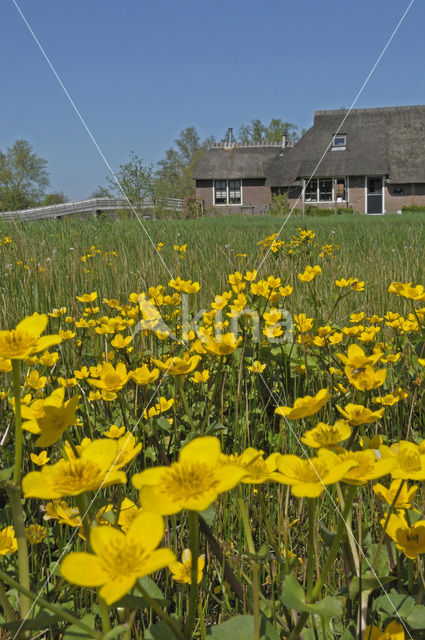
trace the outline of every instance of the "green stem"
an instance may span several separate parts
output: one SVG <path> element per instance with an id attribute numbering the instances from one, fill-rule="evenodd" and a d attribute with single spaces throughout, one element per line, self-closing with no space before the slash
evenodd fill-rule
<path id="1" fill-rule="evenodd" d="M 138 589 L 150 607 L 153 609 L 160 619 L 162 619 L 172 631 L 176 637 L 180 640 L 185 640 L 185 637 L 176 623 L 160 606 L 148 593 L 143 587 L 139 580 L 136 584 Z"/>
<path id="2" fill-rule="evenodd" d="M 377 566 L 382 545 L 385 538 L 387 526 L 392 513 L 393 513 L 398 499 L 405 481 L 401 480 L 399 487 L 390 506 L 385 520 L 380 539 L 379 540 L 373 564 L 373 570 L 376 571 Z"/>
<path id="3" fill-rule="evenodd" d="M 5 590 L 3 585 L 0 581 L 0 604 L 3 608 L 5 618 L 8 622 L 17 620 L 17 616 L 11 606 Z"/>
<path id="4" fill-rule="evenodd" d="M 25 535 L 25 526 L 24 515 L 21 500 L 21 492 L 19 487 L 13 486 L 8 486 L 8 492 L 9 500 L 11 504 L 15 535 L 17 540 L 18 564 L 18 568 L 19 582 L 24 589 L 30 590 L 30 579 L 29 562 L 27 541 Z M 21 618 L 24 619 L 27 617 L 30 610 L 30 603 L 23 591 L 20 600 L 20 610 Z"/>
<path id="5" fill-rule="evenodd" d="M 20 360 L 12 360 L 12 373 L 13 391 L 15 406 L 15 450 L 14 473 L 13 480 L 15 485 L 20 487 L 22 470 L 22 452 L 23 444 L 21 410 L 20 368 Z"/>
<path id="6" fill-rule="evenodd" d="M 109 610 L 107 605 L 103 598 L 99 595 L 99 609 L 102 625 L 102 629 L 104 633 L 106 633 L 111 630 L 111 625 L 109 615 Z"/>
<path id="7" fill-rule="evenodd" d="M 308 501 L 308 546 L 307 569 L 307 600 L 309 602 L 312 594 L 314 574 L 314 551 L 315 529 L 315 515 L 316 499 L 311 497 Z"/>
<path id="8" fill-rule="evenodd" d="M 267 510 L 262 493 L 259 491 L 259 496 L 260 504 L 263 520 L 265 527 L 267 536 L 269 540 L 270 545 L 273 549 L 275 553 L 276 558 L 282 569 L 284 575 L 287 569 L 285 560 L 282 555 L 280 548 L 274 536 L 270 523 Z"/>
<path id="9" fill-rule="evenodd" d="M 195 624 L 196 614 L 198 603 L 198 567 L 199 545 L 199 514 L 195 511 L 188 511 L 191 558 L 191 581 L 189 589 L 189 596 L 188 613 L 184 630 L 184 635 L 187 640 L 191 640 Z"/>
<path id="10" fill-rule="evenodd" d="M 221 377 L 221 373 L 223 366 L 224 361 L 226 356 L 220 356 L 219 364 L 218 365 L 216 377 L 211 396 L 210 400 L 208 404 L 205 416 L 200 428 L 200 435 L 204 435 L 203 434 L 205 430 L 209 414 L 217 393 L 218 388 Z"/>
<path id="11" fill-rule="evenodd" d="M 357 487 L 354 485 L 349 485 L 347 492 L 345 506 L 342 516 L 339 523 L 338 528 L 327 558 L 326 562 L 320 575 L 312 592 L 310 603 L 314 603 L 319 597 L 322 587 L 333 564 L 339 547 L 345 531 L 347 519 L 352 507 Z M 305 625 L 310 613 L 304 611 L 300 616 L 296 625 L 289 635 L 287 640 L 294 640 L 299 637 L 300 634 Z"/>
<path id="12" fill-rule="evenodd" d="M 188 404 L 186 394 L 184 390 L 184 385 L 181 376 L 175 376 L 175 381 L 179 391 L 187 417 L 191 426 L 192 432 L 196 432 L 196 428 L 193 419 L 192 413 Z"/>
<path id="13" fill-rule="evenodd" d="M 42 597 L 38 594 L 33 593 L 17 581 L 12 578 L 4 571 L 0 568 L 0 579 L 24 595 L 30 600 L 35 601 L 45 609 L 50 611 L 65 620 L 77 626 L 86 632 L 90 637 L 97 638 L 101 638 L 101 634 L 100 634 L 85 624 L 78 618 L 72 614 Z"/>
<path id="14" fill-rule="evenodd" d="M 258 562 L 255 558 L 251 558 L 252 562 L 253 580 L 253 606 L 254 628 L 254 640 L 259 640 L 260 636 L 260 608 L 259 599 L 260 595 L 259 580 L 259 566 Z M 256 552 L 248 516 L 240 485 L 237 485 L 237 496 L 240 514 L 242 519 L 246 541 L 250 555 L 255 556 Z"/>

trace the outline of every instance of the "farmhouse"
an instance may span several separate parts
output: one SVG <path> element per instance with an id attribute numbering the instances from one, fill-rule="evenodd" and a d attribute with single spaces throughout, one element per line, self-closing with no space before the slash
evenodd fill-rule
<path id="1" fill-rule="evenodd" d="M 205 206 L 226 212 L 262 213 L 266 210 L 273 193 L 287 193 L 289 205 L 304 208 L 309 205 L 325 208 L 350 207 L 359 212 L 373 214 L 398 212 L 404 204 L 425 206 L 425 105 L 381 108 L 315 111 L 313 125 L 294 146 L 287 143 L 284 135 L 281 143 L 250 145 L 229 142 L 215 145 L 195 163 L 193 176 L 196 181 L 196 196 L 203 199 Z"/>

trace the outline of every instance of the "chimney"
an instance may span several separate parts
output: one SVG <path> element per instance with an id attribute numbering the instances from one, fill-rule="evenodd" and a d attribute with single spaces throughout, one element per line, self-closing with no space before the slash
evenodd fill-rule
<path id="1" fill-rule="evenodd" d="M 233 128 L 228 128 L 227 137 L 227 144 L 228 146 L 232 146 L 234 144 L 233 133 Z"/>
<path id="2" fill-rule="evenodd" d="M 282 152 L 284 151 L 287 145 L 287 135 L 285 131 L 282 135 L 281 148 Z"/>

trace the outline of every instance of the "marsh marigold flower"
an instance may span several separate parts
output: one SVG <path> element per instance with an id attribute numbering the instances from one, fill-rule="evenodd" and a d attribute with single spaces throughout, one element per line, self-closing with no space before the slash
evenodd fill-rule
<path id="1" fill-rule="evenodd" d="M 343 408 L 337 405 L 338 410 L 351 425 L 356 426 L 364 424 L 372 423 L 382 418 L 385 408 L 373 411 L 361 405 L 349 403 Z"/>
<path id="2" fill-rule="evenodd" d="M 81 452 L 81 456 L 72 460 L 61 460 L 53 465 L 45 465 L 42 470 L 28 473 L 23 479 L 22 486 L 25 497 L 52 499 L 75 495 L 98 489 L 103 486 L 126 482 L 126 476 L 124 472 L 113 468 L 119 451 L 116 440 L 99 439 L 92 442 Z"/>
<path id="3" fill-rule="evenodd" d="M 118 426 L 114 424 L 112 425 L 111 425 L 110 429 L 104 432 L 103 435 L 104 436 L 108 438 L 114 439 L 118 439 L 119 438 L 123 435 L 125 431 L 125 427 L 124 426 L 118 427 Z"/>
<path id="4" fill-rule="evenodd" d="M 413 485 L 409 490 L 404 481 L 400 479 L 397 479 L 392 481 L 389 488 L 377 482 L 373 487 L 374 493 L 383 501 L 390 505 L 394 504 L 395 509 L 410 509 L 413 500 L 418 489 L 418 485 Z M 394 502 L 397 492 L 398 494 L 397 500 Z M 400 484 L 403 483 L 403 485 L 400 491 Z"/>
<path id="5" fill-rule="evenodd" d="M 30 458 L 32 462 L 38 466 L 44 466 L 48 461 L 49 463 L 50 459 L 48 456 L 47 451 L 43 450 L 45 451 L 41 451 L 39 455 L 37 455 L 33 453 L 30 454 Z"/>
<path id="6" fill-rule="evenodd" d="M 300 439 L 304 444 L 313 448 L 333 448 L 341 442 L 347 440 L 351 434 L 351 428 L 345 420 L 337 420 L 333 426 L 322 422 L 318 423 L 316 427 L 310 430 L 306 431 Z"/>
<path id="7" fill-rule="evenodd" d="M 364 640 L 405 640 L 405 634 L 403 626 L 397 621 L 392 621 L 386 626 L 385 631 L 381 631 L 378 626 L 373 625 L 371 626 L 367 625 L 364 634 Z"/>
<path id="8" fill-rule="evenodd" d="M 198 365 L 202 357 L 198 355 L 190 356 L 186 352 L 182 358 L 177 356 L 171 357 L 163 361 L 153 358 L 152 361 L 157 368 L 162 372 L 169 375 L 174 375 L 178 376 L 183 375 L 187 375 L 193 371 Z"/>
<path id="9" fill-rule="evenodd" d="M 412 525 L 408 524 L 403 515 L 397 514 L 392 514 L 389 519 L 386 531 L 387 535 L 391 537 L 395 541 L 396 547 L 404 553 L 409 559 L 416 559 L 421 554 L 425 554 L 425 520 L 420 520 Z M 386 519 L 381 519 L 381 525 L 384 526 Z"/>
<path id="10" fill-rule="evenodd" d="M 352 461 L 356 463 L 342 476 L 342 481 L 346 483 L 359 486 L 364 484 L 370 480 L 374 480 L 391 472 L 397 464 L 396 460 L 389 458 L 376 458 L 374 450 L 369 449 L 359 451 L 348 451 L 337 455 L 341 461 Z"/>
<path id="11" fill-rule="evenodd" d="M 172 573 L 172 578 L 177 582 L 185 584 L 191 584 L 192 558 L 191 549 L 184 549 L 182 556 L 182 562 L 174 562 L 169 565 L 169 568 Z M 203 571 L 205 564 L 205 555 L 201 554 L 197 560 L 197 583 L 199 584 L 202 579 Z"/>
<path id="12" fill-rule="evenodd" d="M 46 328 L 48 320 L 47 315 L 35 313 L 31 316 L 26 317 L 12 330 L 6 330 L 0 331 L 0 358 L 8 359 L 12 360 L 17 359 L 24 359 L 29 356 L 49 348 L 62 342 L 62 339 L 57 335 L 48 335 L 40 337 Z"/>
<path id="13" fill-rule="evenodd" d="M 241 336 L 237 339 L 234 333 L 226 333 L 216 338 L 204 335 L 201 337 L 202 345 L 207 352 L 213 355 L 223 356 L 224 355 L 228 355 L 234 352 L 242 340 Z"/>
<path id="14" fill-rule="evenodd" d="M 314 278 L 322 273 L 322 268 L 318 265 L 311 267 L 309 264 L 305 269 L 303 273 L 299 273 L 298 276 L 299 280 L 303 282 L 309 282 L 313 280 Z"/>
<path id="15" fill-rule="evenodd" d="M 162 466 L 145 470 L 133 476 L 132 481 L 134 485 L 140 492 L 140 503 L 144 509 L 157 511 L 164 515 L 172 515 L 184 509 L 196 511 L 202 511 L 209 507 L 218 495 L 235 487 L 246 473 L 244 469 L 235 465 L 219 466 L 220 452 L 220 442 L 217 437 L 206 436 L 194 439 L 181 450 L 177 461 L 166 467 Z"/>
<path id="16" fill-rule="evenodd" d="M 354 460 L 342 461 L 334 454 L 327 450 L 326 454 L 316 457 L 307 459 L 303 459 L 295 455 L 279 455 L 277 459 L 277 468 L 279 472 L 279 481 L 283 484 L 290 485 L 293 495 L 300 497 L 316 498 L 325 490 L 326 486 L 340 481 L 349 469 L 357 464 Z"/>
<path id="17" fill-rule="evenodd" d="M 8 526 L 0 531 L 0 556 L 3 556 L 9 553 L 13 553 L 17 551 L 17 542 L 13 526 Z"/>
<path id="18" fill-rule="evenodd" d="M 66 401 L 64 400 L 65 388 L 58 388 L 49 396 L 41 400 L 35 401 L 36 408 L 36 412 L 32 414 L 32 406 L 22 409 L 22 414 L 24 418 L 28 416 L 30 419 L 22 424 L 22 428 L 40 436 L 36 441 L 36 445 L 41 447 L 50 446 L 59 439 L 63 432 L 77 421 L 76 412 L 80 396 L 77 395 Z"/>
<path id="19" fill-rule="evenodd" d="M 241 480 L 242 483 L 249 484 L 256 484 L 279 479 L 280 475 L 276 471 L 277 468 L 276 463 L 279 453 L 273 453 L 264 460 L 264 452 L 253 448 L 249 447 L 240 455 L 236 454 L 226 455 L 221 453 L 219 464 L 223 466 L 230 465 L 236 465 L 245 470 L 246 474 Z"/>
<path id="20" fill-rule="evenodd" d="M 320 390 L 314 397 L 306 395 L 307 396 L 296 399 L 293 407 L 282 406 L 275 409 L 275 413 L 290 419 L 297 419 L 307 417 L 315 414 L 324 406 L 331 397 L 328 388 L 325 388 Z"/>
<path id="21" fill-rule="evenodd" d="M 32 524 L 25 528 L 25 536 L 28 541 L 32 544 L 40 544 L 47 535 L 47 530 L 44 526 L 37 524 Z"/>
<path id="22" fill-rule="evenodd" d="M 123 597 L 134 585 L 138 579 L 169 565 L 175 561 L 175 555 L 169 548 L 156 549 L 164 534 L 164 525 L 162 517 L 157 513 L 145 513 L 139 515 L 134 519 L 126 533 L 109 526 L 100 526 L 93 528 L 90 533 L 90 542 L 94 553 L 76 552 L 68 554 L 62 562 L 60 570 L 63 577 L 70 582 L 85 587 L 100 587 L 99 594 L 105 601 L 109 605 Z"/>

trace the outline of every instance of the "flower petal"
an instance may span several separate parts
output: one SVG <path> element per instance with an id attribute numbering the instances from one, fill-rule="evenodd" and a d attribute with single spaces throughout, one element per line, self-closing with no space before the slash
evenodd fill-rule
<path id="1" fill-rule="evenodd" d="M 133 586 L 136 581 L 136 576 L 132 575 L 127 576 L 123 576 L 117 579 L 108 582 L 100 589 L 99 594 L 104 600 L 106 604 L 110 605 L 124 597 Z"/>
<path id="2" fill-rule="evenodd" d="M 209 466 L 214 466 L 220 454 L 221 447 L 220 442 L 215 436 L 204 436 L 196 438 L 187 444 L 181 451 L 179 457 L 179 462 L 187 461 L 191 461 L 195 460 L 206 464 Z"/>
<path id="3" fill-rule="evenodd" d="M 144 512 L 135 517 L 130 526 L 127 533 L 127 539 L 134 538 L 134 545 L 143 546 L 144 550 L 149 553 L 155 549 L 159 544 L 164 534 L 164 524 L 162 516 L 157 512 Z"/>
<path id="4" fill-rule="evenodd" d="M 86 552 L 75 552 L 67 555 L 62 562 L 60 569 L 61 574 L 67 581 L 80 586 L 95 587 L 100 586 L 105 583 L 108 578 L 107 574 L 103 567 L 100 559 L 94 555 Z"/>

